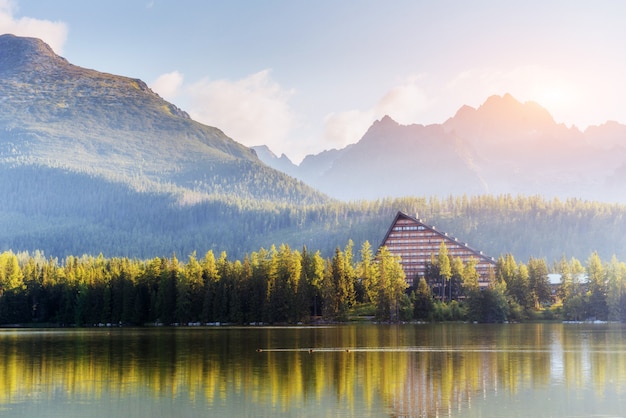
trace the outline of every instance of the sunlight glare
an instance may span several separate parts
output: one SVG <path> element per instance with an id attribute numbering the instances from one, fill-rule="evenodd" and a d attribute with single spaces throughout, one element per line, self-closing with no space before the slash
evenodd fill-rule
<path id="1" fill-rule="evenodd" d="M 530 90 L 529 99 L 537 103 L 548 111 L 553 117 L 557 123 L 575 124 L 576 120 L 576 116 L 580 110 L 580 98 L 576 88 L 564 82 L 553 82 L 537 84 Z"/>
<path id="2" fill-rule="evenodd" d="M 539 87 L 533 96 L 535 101 L 549 110 L 555 110 L 560 109 L 567 105 L 572 98 L 568 92 L 559 86 L 548 86 L 546 87 Z"/>

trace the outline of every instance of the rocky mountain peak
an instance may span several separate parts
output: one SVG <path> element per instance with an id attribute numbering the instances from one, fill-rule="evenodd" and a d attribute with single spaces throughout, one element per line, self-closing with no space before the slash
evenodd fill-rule
<path id="1" fill-rule="evenodd" d="M 384 117 L 379 120 L 377 120 L 373 123 L 365 134 L 363 138 L 373 137 L 377 137 L 381 135 L 385 136 L 384 135 L 386 131 L 392 130 L 401 126 L 401 125 L 389 116 L 385 115 Z"/>
<path id="2" fill-rule="evenodd" d="M 522 103 L 507 93 L 502 96 L 493 95 L 488 98 L 485 103 L 477 109 L 478 118 L 504 124 L 507 129 L 515 128 L 544 127 L 554 125 L 555 121 L 547 110 L 535 102 L 528 102 Z"/>
<path id="3" fill-rule="evenodd" d="M 29 73 L 36 71 L 48 71 L 62 67 L 66 67 L 70 65 L 65 59 L 55 54 L 51 47 L 40 39 L 25 37 L 20 37 L 10 34 L 0 35 L 0 74 L 7 76 Z"/>

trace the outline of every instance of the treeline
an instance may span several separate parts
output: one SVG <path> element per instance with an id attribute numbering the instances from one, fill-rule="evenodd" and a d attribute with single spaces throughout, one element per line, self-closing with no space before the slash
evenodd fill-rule
<path id="1" fill-rule="evenodd" d="M 520 321 L 539 319 L 555 319 L 571 321 L 597 320 L 604 321 L 626 321 L 626 264 L 614 257 L 608 262 L 602 262 L 597 252 L 592 253 L 584 265 L 576 258 L 567 259 L 563 257 L 550 268 L 544 259 L 530 257 L 528 263 L 518 263 L 511 254 L 499 257 L 486 287 L 480 287 L 476 273 L 472 268 L 473 261 L 464 264 L 458 257 L 449 258 L 444 243 L 433 257 L 424 277 L 420 278 L 415 290 L 411 295 L 415 319 L 426 320 L 466 320 L 484 322 Z M 551 273 L 556 280 L 550 281 Z"/>
<path id="2" fill-rule="evenodd" d="M 45 259 L 39 252 L 33 256 L 23 253 L 4 252 L 0 256 L 0 324 L 30 323 L 71 325 L 122 324 L 128 325 L 210 323 L 298 323 L 320 318 L 331 321 L 345 321 L 349 311 L 366 294 L 375 297 L 377 317 L 388 320 L 397 315 L 396 303 L 406 287 L 403 273 L 398 260 L 385 250 L 381 251 L 374 262 L 374 255 L 368 243 L 362 246 L 360 261 L 355 263 L 351 241 L 344 250 L 337 248 L 332 258 L 323 259 L 319 252 L 311 253 L 305 248 L 301 251 L 290 249 L 287 245 L 251 253 L 242 260 L 230 261 L 224 251 L 217 259 L 211 250 L 200 260 L 193 253 L 184 264 L 174 256 L 141 261 L 136 259 L 83 256 L 79 258 L 70 256 L 61 263 L 53 259 Z M 357 281 L 358 271 L 367 271 L 368 280 Z"/>
<path id="3" fill-rule="evenodd" d="M 366 240 L 355 257 L 352 241 L 343 249 L 336 248 L 333 257 L 323 258 L 319 251 L 293 250 L 287 245 L 260 250 L 233 261 L 223 252 L 217 257 L 210 250 L 200 259 L 194 253 L 183 263 L 174 256 L 147 260 L 85 256 L 71 256 L 61 261 L 35 254 L 6 252 L 0 254 L 0 324 L 22 324 L 94 326 L 100 324 L 122 325 L 231 323 L 236 324 L 267 323 L 309 323 L 315 321 L 344 321 L 355 315 L 365 315 L 380 321 L 435 321 L 456 320 L 486 322 L 518 321 L 541 319 L 626 321 L 626 264 L 614 258 L 605 263 L 594 252 L 584 265 L 576 259 L 561 259 L 550 268 L 544 259 L 530 258 L 527 264 L 518 263 L 510 253 L 499 258 L 486 287 L 480 285 L 473 258 L 465 263 L 457 257 L 449 257 L 444 243 L 433 256 L 424 277 L 416 278 L 414 287 L 408 289 L 399 259 L 383 247 L 376 254 Z M 561 276 L 558 284 L 549 283 L 549 271 Z"/>

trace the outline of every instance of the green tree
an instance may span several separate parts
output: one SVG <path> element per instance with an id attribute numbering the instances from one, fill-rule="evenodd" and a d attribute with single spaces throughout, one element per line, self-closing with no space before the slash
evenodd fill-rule
<path id="1" fill-rule="evenodd" d="M 216 285 L 215 297 L 213 303 L 213 314 L 216 322 L 227 322 L 230 320 L 231 294 L 232 283 L 234 279 L 235 272 L 234 272 L 232 263 L 228 259 L 226 252 L 222 251 L 216 263 L 219 277 L 220 278 Z"/>
<path id="2" fill-rule="evenodd" d="M 181 302 L 188 305 L 187 309 L 188 311 L 187 317 L 178 321 L 181 322 L 196 322 L 201 321 L 205 286 L 204 288 L 203 268 L 200 262 L 196 257 L 196 252 L 194 252 L 189 256 L 188 260 L 183 269 L 183 273 L 186 281 L 184 284 L 188 293 L 187 300 L 183 301 L 186 298 L 179 298 Z"/>
<path id="3" fill-rule="evenodd" d="M 624 296 L 626 273 L 626 264 L 619 262 L 615 256 L 613 256 L 606 269 L 607 279 L 607 297 L 608 319 L 612 321 L 618 321 L 622 319 L 625 313 L 625 309 L 622 303 Z"/>
<path id="4" fill-rule="evenodd" d="M 515 272 L 510 276 L 507 275 L 506 281 L 507 297 L 508 295 L 512 316 L 518 320 L 524 319 L 527 315 L 529 310 L 533 308 L 530 285 L 529 272 L 528 267 L 521 262 L 517 267 L 517 272 Z"/>
<path id="5" fill-rule="evenodd" d="M 584 294 L 574 294 L 564 301 L 563 306 L 563 313 L 564 319 L 572 321 L 580 321 L 589 318 L 590 314 L 589 309 L 590 305 L 588 301 L 588 295 Z"/>
<path id="6" fill-rule="evenodd" d="M 213 251 L 209 250 L 205 255 L 201 263 L 203 287 L 203 298 L 201 316 L 202 321 L 206 323 L 216 321 L 214 305 L 215 303 L 217 288 L 217 284 L 220 278 L 215 257 Z M 260 309 L 258 313 L 258 318 L 261 318 Z"/>
<path id="7" fill-rule="evenodd" d="M 570 265 L 564 255 L 559 261 L 556 266 L 555 270 L 561 277 L 561 281 L 557 291 L 557 294 L 561 301 L 564 301 L 570 298 L 575 293 L 574 282 L 571 271 Z"/>
<path id="8" fill-rule="evenodd" d="M 157 318 L 159 322 L 169 325 L 175 322 L 175 318 L 177 295 L 177 285 L 179 270 L 180 267 L 178 261 L 174 255 L 171 261 L 162 258 L 162 265 L 157 294 L 156 309 Z"/>
<path id="9" fill-rule="evenodd" d="M 448 254 L 448 250 L 446 245 L 444 241 L 442 241 L 439 247 L 437 258 L 437 264 L 442 285 L 441 290 L 441 297 L 443 301 L 445 298 L 445 292 L 446 282 L 449 282 L 452 276 L 452 272 L 450 260 Z M 451 285 L 450 287 L 450 300 L 451 298 Z"/>
<path id="10" fill-rule="evenodd" d="M 301 282 L 303 282 L 306 287 L 306 294 L 310 302 L 306 303 L 303 303 L 303 306 L 311 306 L 308 310 L 310 315 L 317 316 L 321 314 L 321 310 L 320 306 L 321 298 L 322 285 L 324 278 L 324 261 L 319 251 L 312 254 L 309 252 L 305 246 L 302 252 L 302 277 Z"/>
<path id="11" fill-rule="evenodd" d="M 362 280 L 365 296 L 365 302 L 374 302 L 375 304 L 378 294 L 377 288 L 378 286 L 378 276 L 379 278 L 378 266 L 375 262 L 374 255 L 369 241 L 365 241 L 362 246 L 360 253 L 361 257 L 360 261 L 357 265 L 356 273 L 360 280 Z"/>
<path id="12" fill-rule="evenodd" d="M 551 303 L 552 299 L 551 289 L 548 277 L 548 270 L 547 265 L 544 259 L 538 259 L 531 257 L 528 263 L 529 287 L 533 305 L 535 310 L 539 310 L 543 304 Z"/>
<path id="13" fill-rule="evenodd" d="M 606 296 L 606 278 L 604 268 L 597 252 L 593 252 L 587 262 L 586 268 L 589 287 L 588 292 L 589 312 L 592 317 L 599 320 L 606 320 L 608 317 L 608 310 Z"/>
<path id="14" fill-rule="evenodd" d="M 515 277 L 518 271 L 518 267 L 513 255 L 509 253 L 504 256 L 500 256 L 496 263 L 496 267 L 495 274 L 497 282 L 502 282 L 509 283 L 515 280 Z"/>
<path id="15" fill-rule="evenodd" d="M 403 293 L 407 286 L 404 272 L 400 263 L 400 258 L 391 254 L 387 247 L 380 247 L 377 259 L 379 276 L 378 281 L 378 295 L 376 305 L 377 318 L 380 320 L 390 321 L 395 321 L 399 319 L 399 302 Z"/>
<path id="16" fill-rule="evenodd" d="M 0 322 L 7 323 L 14 323 L 25 322 L 30 320 L 28 305 L 28 298 L 25 292 L 26 288 L 23 281 L 23 275 L 19 265 L 17 256 L 11 251 L 0 254 Z"/>
<path id="17" fill-rule="evenodd" d="M 431 289 L 424 278 L 420 278 L 418 284 L 417 289 L 414 294 L 414 299 L 413 303 L 414 309 L 414 318 L 418 320 L 429 320 L 431 316 L 434 307 L 434 303 L 431 291 Z"/>
<path id="18" fill-rule="evenodd" d="M 177 323 L 186 324 L 191 322 L 192 292 L 190 282 L 185 272 L 181 271 L 176 277 L 176 306 L 175 319 Z"/>
<path id="19" fill-rule="evenodd" d="M 462 291 L 462 284 L 464 281 L 465 266 L 461 258 L 457 256 L 452 258 L 451 263 L 451 276 L 449 282 L 450 291 L 449 292 L 450 300 L 456 300 L 459 296 Z"/>
<path id="20" fill-rule="evenodd" d="M 355 290 L 356 272 L 354 263 L 353 252 L 354 243 L 350 239 L 344 249 L 344 278 L 342 286 L 346 299 L 348 307 L 354 306 L 355 300 L 356 295 Z"/>
<path id="21" fill-rule="evenodd" d="M 266 300 L 268 281 L 271 272 L 269 270 L 270 264 L 267 259 L 268 251 L 262 248 L 259 252 L 255 252 L 250 255 L 250 263 L 252 268 L 249 289 L 250 298 L 249 303 L 249 321 L 254 322 L 263 321 L 266 315 Z"/>
<path id="22" fill-rule="evenodd" d="M 507 320 L 509 312 L 509 305 L 506 296 L 506 286 L 505 282 L 500 282 L 496 280 L 483 290 L 472 293 L 468 300 L 468 318 L 473 321 L 486 323 L 499 322 L 503 322 Z"/>
<path id="23" fill-rule="evenodd" d="M 5 291 L 22 288 L 23 284 L 23 277 L 16 255 L 10 251 L 0 254 L 0 297 Z"/>
<path id="24" fill-rule="evenodd" d="M 344 254 L 338 247 L 333 258 L 327 264 L 323 287 L 324 307 L 324 314 L 327 318 L 340 321 L 344 321 L 348 319 L 348 311 L 354 300 L 354 287 L 345 269 L 346 265 Z"/>
<path id="25" fill-rule="evenodd" d="M 270 299 L 270 309 L 273 316 L 273 320 L 283 322 L 295 322 L 300 320 L 298 310 L 295 305 L 297 301 L 298 296 L 301 272 L 301 256 L 299 252 L 292 252 L 288 245 L 282 244 L 276 256 L 277 258 L 276 275 Z"/>
<path id="26" fill-rule="evenodd" d="M 464 267 L 462 287 L 463 291 L 466 296 L 474 292 L 479 290 L 479 280 L 480 276 L 476 268 L 477 264 L 477 260 L 473 257 L 470 257 L 466 263 Z"/>

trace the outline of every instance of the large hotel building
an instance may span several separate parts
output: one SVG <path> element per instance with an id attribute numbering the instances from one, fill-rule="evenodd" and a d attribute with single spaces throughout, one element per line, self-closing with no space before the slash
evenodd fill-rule
<path id="1" fill-rule="evenodd" d="M 494 259 L 485 255 L 480 251 L 470 248 L 467 243 L 463 243 L 445 233 L 438 231 L 434 226 L 430 226 L 424 223 L 420 219 L 398 212 L 383 240 L 381 246 L 386 246 L 392 254 L 400 256 L 401 264 L 406 276 L 406 280 L 409 285 L 417 284 L 417 280 L 425 274 L 427 266 L 431 261 L 431 255 L 437 256 L 441 243 L 444 242 L 447 248 L 450 259 L 458 257 L 465 263 L 471 258 L 476 259 L 476 270 L 480 276 L 479 283 L 481 287 L 487 286 L 496 263 Z"/>

